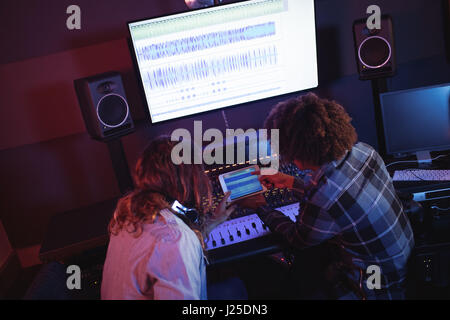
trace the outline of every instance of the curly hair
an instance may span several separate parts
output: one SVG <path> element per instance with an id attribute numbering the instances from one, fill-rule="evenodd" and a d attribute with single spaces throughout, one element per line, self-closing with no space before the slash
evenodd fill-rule
<path id="1" fill-rule="evenodd" d="M 344 155 L 346 151 L 351 149 L 357 140 L 357 134 L 354 127 L 351 124 L 351 118 L 341 105 L 334 101 L 323 99 L 312 93 L 310 93 L 279 103 L 273 108 L 265 122 L 265 129 L 279 129 L 280 147 L 280 153 L 285 161 L 299 160 L 312 165 L 316 165 L 320 166 L 326 163 L 340 159 Z"/>
<path id="2" fill-rule="evenodd" d="M 199 218 L 200 222 L 198 226 L 186 222 L 197 235 L 203 245 L 202 231 L 205 215 L 210 209 L 212 201 L 212 189 L 210 181 L 204 171 L 203 165 L 197 164 L 185 164 L 175 165 L 170 158 L 173 147 L 179 142 L 172 142 L 168 136 L 162 136 L 152 141 L 137 161 L 134 174 L 135 189 L 118 201 L 116 210 L 108 228 L 110 234 L 116 235 L 123 229 L 137 237 L 142 234 L 144 224 L 154 222 L 162 209 L 171 209 L 167 199 L 176 199 L 188 207 L 196 207 L 201 214 Z M 201 203 L 205 197 L 208 201 Z"/>

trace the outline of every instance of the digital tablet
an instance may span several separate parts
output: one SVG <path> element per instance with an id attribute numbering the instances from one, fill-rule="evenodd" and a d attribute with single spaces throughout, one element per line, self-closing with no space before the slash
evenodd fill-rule
<path id="1" fill-rule="evenodd" d="M 219 180 L 224 193 L 231 190 L 231 194 L 227 202 L 237 201 L 246 197 L 252 196 L 266 191 L 266 189 L 260 182 L 257 175 L 252 175 L 252 172 L 259 171 L 259 167 L 256 165 L 223 174 L 219 176 Z"/>

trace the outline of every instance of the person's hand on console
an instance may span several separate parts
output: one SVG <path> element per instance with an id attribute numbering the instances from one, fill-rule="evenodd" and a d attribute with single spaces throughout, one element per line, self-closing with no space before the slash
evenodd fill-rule
<path id="1" fill-rule="evenodd" d="M 291 189 L 293 186 L 295 177 L 279 172 L 275 174 L 271 175 L 261 175 L 261 171 L 256 171 L 251 173 L 253 174 L 251 175 L 258 175 L 259 180 L 267 189 L 271 189 L 275 187 L 278 188 L 287 188 Z"/>
<path id="2" fill-rule="evenodd" d="M 215 210 L 211 218 L 208 222 L 206 227 L 205 230 L 206 235 L 209 235 L 210 232 L 219 225 L 227 220 L 231 214 L 235 211 L 237 206 L 235 204 L 231 204 L 231 205 L 227 207 L 227 201 L 231 194 L 229 190 L 224 196 L 223 198 Z"/>
<path id="3" fill-rule="evenodd" d="M 250 209 L 256 210 L 258 208 L 267 205 L 266 199 L 265 198 L 262 193 L 256 195 L 251 197 L 245 198 L 236 202 L 240 207 Z"/>

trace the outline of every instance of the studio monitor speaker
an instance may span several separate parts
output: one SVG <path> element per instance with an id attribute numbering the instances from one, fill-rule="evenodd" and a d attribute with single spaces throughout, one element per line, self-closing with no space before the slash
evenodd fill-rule
<path id="1" fill-rule="evenodd" d="M 392 22 L 391 18 L 385 14 L 381 18 L 381 29 L 377 29 L 369 30 L 366 24 L 367 20 L 365 19 L 358 20 L 354 22 L 353 27 L 354 42 L 356 51 L 356 58 L 357 66 L 361 81 L 379 78 L 394 76 L 396 67 L 394 38 Z"/>
<path id="2" fill-rule="evenodd" d="M 75 89 L 87 130 L 91 137 L 97 140 L 108 141 L 128 134 L 134 131 L 134 126 L 122 81 L 120 73 L 116 72 L 109 72 L 76 80 L 74 82 Z"/>

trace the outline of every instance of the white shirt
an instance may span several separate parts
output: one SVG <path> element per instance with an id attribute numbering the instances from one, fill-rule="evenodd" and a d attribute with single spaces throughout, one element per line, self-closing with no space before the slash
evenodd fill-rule
<path id="1" fill-rule="evenodd" d="M 190 300 L 207 299 L 206 282 L 206 270 L 205 259 L 199 239 L 191 229 L 179 218 L 167 209 L 163 209 L 154 223 L 144 224 L 143 233 L 137 238 L 123 229 L 117 236 L 111 235 L 106 260 L 104 265 L 101 292 L 101 298 L 108 300 L 121 300 L 126 299 L 141 300 L 145 299 L 168 300 L 177 300 L 186 299 Z"/>

